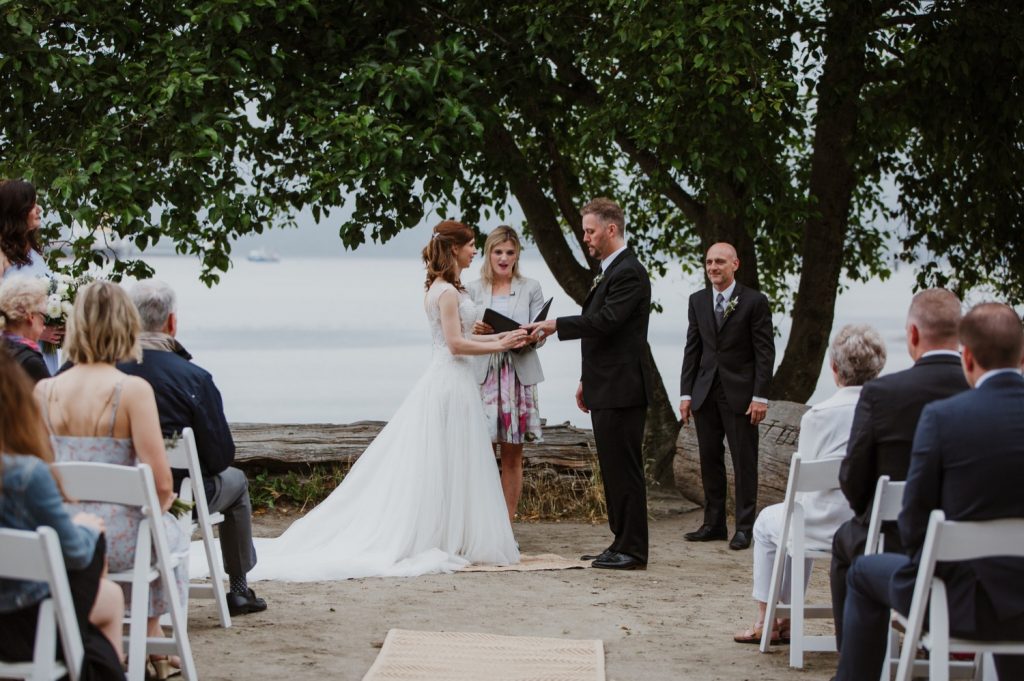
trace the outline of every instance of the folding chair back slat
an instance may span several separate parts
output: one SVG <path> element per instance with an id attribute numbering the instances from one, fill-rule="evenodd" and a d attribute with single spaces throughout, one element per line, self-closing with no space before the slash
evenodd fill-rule
<path id="1" fill-rule="evenodd" d="M 84 656 L 84 650 L 59 540 L 55 531 L 48 527 L 40 527 L 34 532 L 0 528 L 0 577 L 47 582 L 51 594 L 40 603 L 33 660 L 29 663 L 12 663 L 0 661 L 0 678 L 43 679 L 58 679 L 66 675 L 73 681 L 77 681 Z M 56 660 L 57 629 L 59 632 L 65 659 L 71 663 L 66 665 Z"/>
<path id="2" fill-rule="evenodd" d="M 1008 537 L 1021 536 L 1024 520 L 1020 519 L 999 519 L 988 521 L 942 521 L 937 527 L 939 541 L 937 542 L 935 560 L 940 562 L 949 561 L 960 561 L 993 557 L 1024 557 L 1024 541 L 1008 541 Z"/>
<path id="3" fill-rule="evenodd" d="M 67 495 L 75 501 L 111 503 L 146 508 L 148 500 L 144 490 L 139 484 L 139 473 L 137 467 L 103 463 L 69 461 L 56 463 L 56 467 L 60 472 L 62 485 Z"/>

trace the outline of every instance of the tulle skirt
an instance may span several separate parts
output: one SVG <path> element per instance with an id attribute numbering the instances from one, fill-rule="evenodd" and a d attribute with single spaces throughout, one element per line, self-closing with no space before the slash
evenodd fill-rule
<path id="1" fill-rule="evenodd" d="M 453 571 L 469 563 L 514 564 L 520 559 L 510 525 L 478 389 L 469 362 L 436 349 L 434 359 L 386 427 L 377 436 L 333 493 L 277 539 L 256 539 L 258 561 L 248 580 L 322 581 L 373 576 L 406 576 Z"/>

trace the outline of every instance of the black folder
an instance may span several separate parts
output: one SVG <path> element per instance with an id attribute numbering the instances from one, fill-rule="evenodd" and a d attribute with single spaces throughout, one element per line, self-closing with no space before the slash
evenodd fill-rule
<path id="1" fill-rule="evenodd" d="M 518 322 L 489 308 L 487 308 L 484 313 L 482 321 L 492 327 L 495 333 L 499 333 L 516 330 L 522 325 Z M 538 314 L 532 321 L 537 322 L 546 320 L 553 298 L 548 299 Z"/>

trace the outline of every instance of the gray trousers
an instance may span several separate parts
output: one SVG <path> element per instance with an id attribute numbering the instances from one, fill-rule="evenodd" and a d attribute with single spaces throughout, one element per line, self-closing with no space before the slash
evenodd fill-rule
<path id="1" fill-rule="evenodd" d="M 226 573 L 230 576 L 241 577 L 245 575 L 255 566 L 257 558 L 252 539 L 252 512 L 247 479 L 242 471 L 232 466 L 212 478 L 216 489 L 208 501 L 210 513 L 220 512 L 224 514 L 224 520 L 219 527 L 219 539 Z"/>

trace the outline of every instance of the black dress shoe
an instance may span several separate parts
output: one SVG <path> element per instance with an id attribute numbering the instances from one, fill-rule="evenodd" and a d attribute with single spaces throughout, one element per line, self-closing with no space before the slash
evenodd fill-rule
<path id="1" fill-rule="evenodd" d="M 717 528 L 707 525 L 702 525 L 698 530 L 684 534 L 684 538 L 688 541 L 693 541 L 702 542 L 727 539 L 727 530 L 724 528 Z"/>
<path id="2" fill-rule="evenodd" d="M 599 554 L 593 555 L 582 555 L 579 560 L 586 561 L 591 561 L 605 558 L 607 556 L 612 553 L 611 549 L 606 549 Z"/>
<path id="3" fill-rule="evenodd" d="M 226 595 L 226 600 L 229 612 L 233 616 L 235 616 L 265 611 L 267 608 L 267 604 L 265 600 L 256 596 L 252 588 L 248 588 L 245 594 L 230 592 Z"/>
<path id="4" fill-rule="evenodd" d="M 750 531 L 737 530 L 733 537 L 729 543 L 729 548 L 735 550 L 741 550 L 749 548 L 751 541 Z"/>
<path id="5" fill-rule="evenodd" d="M 610 551 L 606 555 L 593 561 L 592 567 L 603 569 L 626 570 L 646 570 L 647 564 L 627 554 Z"/>

